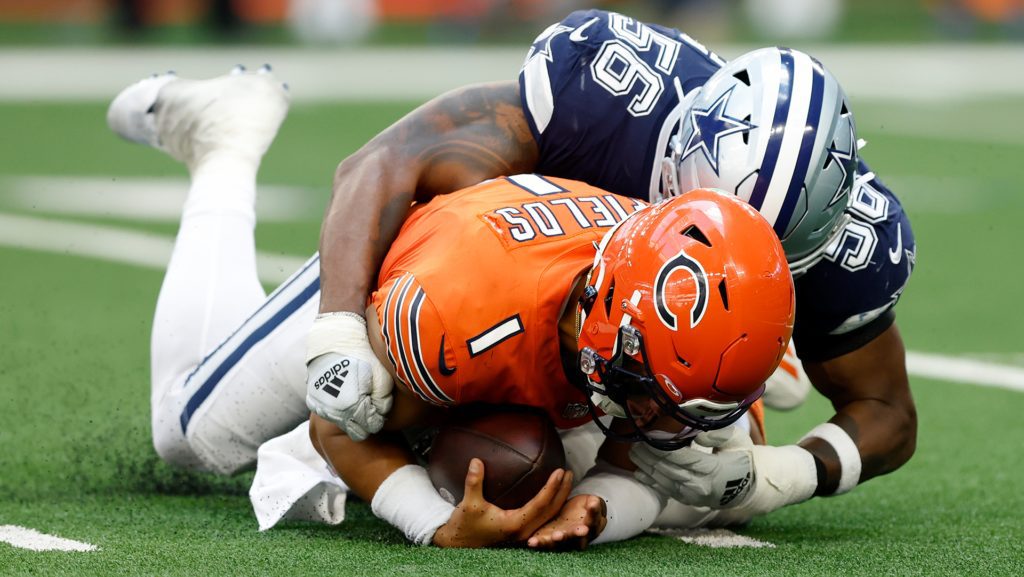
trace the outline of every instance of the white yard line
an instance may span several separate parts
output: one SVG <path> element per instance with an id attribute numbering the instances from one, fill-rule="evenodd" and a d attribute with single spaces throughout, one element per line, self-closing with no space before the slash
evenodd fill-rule
<path id="1" fill-rule="evenodd" d="M 60 254 L 70 254 L 114 262 L 161 270 L 165 269 L 170 257 L 173 246 L 173 239 L 163 235 L 121 229 L 113 227 L 53 220 L 0 213 L 0 245 Z M 304 264 L 307 259 L 289 256 L 257 252 L 257 262 L 260 280 L 273 284 L 281 283 Z"/>
<path id="2" fill-rule="evenodd" d="M 1024 393 L 1024 369 L 1016 367 L 991 363 L 977 360 L 950 357 L 922 352 L 907 351 L 907 368 L 909 374 L 920 377 L 1014 390 Z"/>
<path id="3" fill-rule="evenodd" d="M 0 177 L 0 205 L 4 205 L 59 214 L 82 215 L 123 218 L 135 220 L 175 222 L 179 221 L 190 181 L 186 178 L 137 178 L 74 176 L 19 175 Z M 322 212 L 322 204 L 312 189 L 302 187 L 260 184 L 258 191 L 257 216 L 260 222 L 292 221 L 307 218 L 319 219 Z"/>
<path id="4" fill-rule="evenodd" d="M 675 538 L 686 543 L 703 547 L 718 548 L 776 548 L 775 544 L 736 534 L 726 529 L 657 529 L 648 531 L 651 533 Z"/>
<path id="5" fill-rule="evenodd" d="M 5 542 L 15 547 L 37 551 L 67 551 L 86 552 L 99 550 L 97 546 L 87 543 L 50 535 L 28 528 L 15 525 L 0 525 L 0 542 Z"/>
<path id="6" fill-rule="evenodd" d="M 527 41 L 518 47 L 487 47 L 335 48 L 331 49 L 263 46 L 235 47 L 200 46 L 188 48 L 130 47 L 9 48 L 0 51 L 0 100 L 25 101 L 108 100 L 128 83 L 153 73 L 173 69 L 187 77 L 207 77 L 222 74 L 237 63 L 253 66 L 271 62 L 280 78 L 290 84 L 295 101 L 380 100 L 424 100 L 458 86 L 480 82 L 515 79 L 526 54 Z M 855 101 L 861 98 L 918 102 L 958 100 L 993 97 L 1019 97 L 1024 95 L 1024 75 L 1008 72 L 1024 70 L 1024 46 L 1016 44 L 994 45 L 940 44 L 920 45 L 861 45 L 795 46 L 813 54 L 834 72 Z M 752 46 L 724 45 L 712 48 L 728 59 L 749 50 Z"/>
<path id="7" fill-rule="evenodd" d="M 173 248 L 173 239 L 167 236 L 128 230 L 112 227 L 0 213 L 0 245 L 60 254 L 70 254 L 161 270 L 165 268 Z M 1024 392 L 1024 368 L 976 360 L 950 357 L 920 352 L 907 351 L 907 366 L 909 375 L 940 380 L 1000 388 Z M 261 280 L 273 284 L 283 282 L 307 260 L 303 257 L 258 253 L 257 262 Z"/>

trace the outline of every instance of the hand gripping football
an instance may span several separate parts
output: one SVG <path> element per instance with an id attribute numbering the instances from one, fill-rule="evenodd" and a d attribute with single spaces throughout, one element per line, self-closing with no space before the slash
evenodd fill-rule
<path id="1" fill-rule="evenodd" d="M 552 421 L 543 411 L 530 407 L 507 405 L 484 405 L 478 404 L 454 408 L 440 428 L 431 446 L 428 456 L 428 471 L 431 480 L 443 497 L 456 505 L 463 499 L 465 479 L 470 460 L 475 457 L 484 461 L 483 494 L 487 501 L 506 510 L 520 508 L 539 492 L 553 471 L 565 467 L 565 455 L 561 440 Z"/>

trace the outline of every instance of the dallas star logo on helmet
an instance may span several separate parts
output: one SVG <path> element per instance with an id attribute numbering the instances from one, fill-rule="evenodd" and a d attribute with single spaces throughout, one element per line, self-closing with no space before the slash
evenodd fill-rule
<path id="1" fill-rule="evenodd" d="M 706 109 L 693 108 L 690 112 L 690 122 L 693 129 L 680 160 L 699 150 L 702 151 L 717 176 L 719 171 L 718 167 L 719 145 L 721 138 L 736 133 L 747 132 L 756 127 L 750 121 L 729 117 L 725 113 L 733 88 L 729 88 Z"/>
<path id="2" fill-rule="evenodd" d="M 852 165 L 855 160 L 856 144 L 856 138 L 852 123 L 850 123 L 849 127 L 850 151 L 844 151 L 839 149 L 835 140 L 832 143 L 827 150 L 830 161 L 835 163 L 841 172 L 838 187 L 827 206 L 831 207 L 847 194 L 846 184 L 848 180 L 848 174 L 847 165 Z"/>

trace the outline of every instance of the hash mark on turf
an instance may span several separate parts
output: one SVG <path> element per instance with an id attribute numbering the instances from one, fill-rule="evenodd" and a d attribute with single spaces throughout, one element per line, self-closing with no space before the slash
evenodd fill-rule
<path id="1" fill-rule="evenodd" d="M 672 537 L 689 544 L 713 548 L 735 548 L 739 547 L 760 548 L 776 548 L 773 543 L 761 541 L 750 537 L 739 535 L 725 529 L 655 529 L 648 531 L 655 534 Z"/>
<path id="2" fill-rule="evenodd" d="M 0 525 L 0 542 L 5 542 L 15 547 L 37 551 L 73 551 L 86 552 L 99 550 L 97 546 L 91 544 L 46 534 L 32 529 L 14 525 Z"/>

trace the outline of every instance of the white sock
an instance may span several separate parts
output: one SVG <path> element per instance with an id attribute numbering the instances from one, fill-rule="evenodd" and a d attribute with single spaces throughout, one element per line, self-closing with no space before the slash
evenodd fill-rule
<path id="1" fill-rule="evenodd" d="M 154 406 L 172 383 L 181 381 L 223 340 L 264 302 L 266 294 L 258 279 L 254 242 L 256 174 L 259 162 L 222 154 L 210 156 L 192 170 L 192 179 L 175 245 L 156 306 L 151 345 L 152 398 Z"/>

